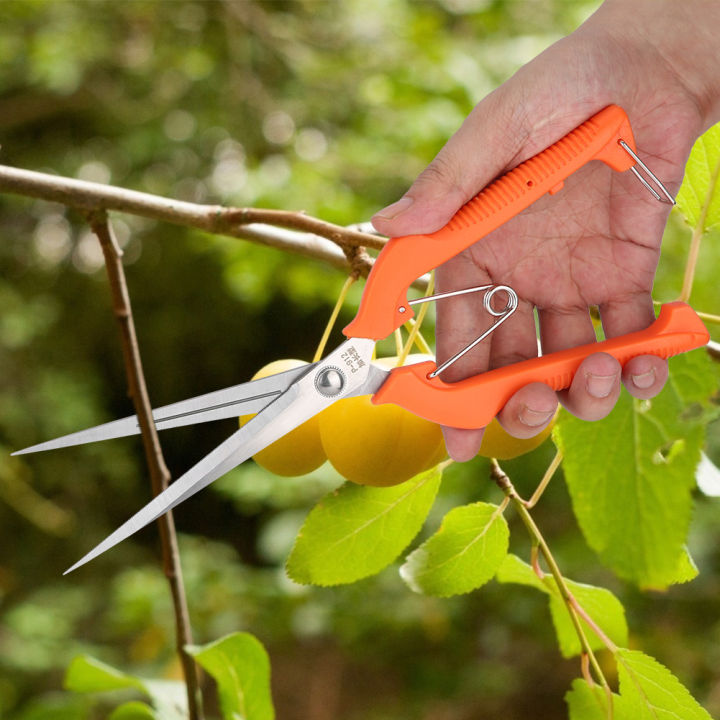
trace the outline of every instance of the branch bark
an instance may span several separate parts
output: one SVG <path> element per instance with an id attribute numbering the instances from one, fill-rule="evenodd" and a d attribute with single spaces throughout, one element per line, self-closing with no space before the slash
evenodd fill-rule
<path id="1" fill-rule="evenodd" d="M 387 240 L 379 236 L 326 222 L 303 213 L 272 209 L 227 207 L 219 205 L 205 205 L 166 198 L 133 190 L 0 165 L 0 191 L 57 202 L 82 211 L 115 210 L 234 237 L 243 237 L 243 226 L 260 223 L 311 233 L 329 240 L 338 246 L 362 246 L 380 250 Z"/>
<path id="2" fill-rule="evenodd" d="M 153 493 L 157 495 L 169 486 L 170 474 L 165 463 L 152 415 L 152 410 L 147 391 L 122 261 L 122 251 L 116 242 L 105 210 L 93 210 L 87 213 L 88 220 L 102 247 L 112 296 L 113 310 L 120 327 L 123 353 L 130 395 L 133 401 L 141 430 L 141 436 L 149 469 Z M 176 643 L 186 682 L 190 720 L 203 720 L 203 711 L 199 669 L 192 657 L 184 651 L 186 645 L 192 644 L 192 636 L 173 515 L 170 511 L 158 518 L 161 543 L 164 573 L 168 579 L 174 607 L 176 626 Z"/>
<path id="3" fill-rule="evenodd" d="M 388 242 L 386 238 L 352 227 L 339 226 L 299 212 L 256 208 L 241 208 L 191 203 L 118 187 L 0 165 L 0 192 L 9 193 L 58 203 L 85 213 L 113 210 L 202 230 L 215 234 L 247 240 L 285 251 L 320 260 L 340 269 L 348 270 L 366 278 L 375 260 L 365 252 L 365 248 L 380 249 Z M 427 288 L 428 274 L 414 281 L 413 287 L 422 290 Z"/>

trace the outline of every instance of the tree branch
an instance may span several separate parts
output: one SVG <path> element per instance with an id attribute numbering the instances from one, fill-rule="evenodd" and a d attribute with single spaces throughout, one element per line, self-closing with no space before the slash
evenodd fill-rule
<path id="1" fill-rule="evenodd" d="M 86 213 L 113 210 L 198 229 L 212 233 L 251 241 L 285 251 L 320 260 L 340 269 L 346 269 L 366 278 L 375 260 L 365 252 L 364 248 L 381 249 L 388 241 L 384 238 L 354 227 L 339 226 L 299 212 L 272 209 L 227 207 L 219 205 L 206 205 L 182 201 L 118 187 L 0 165 L 0 191 L 59 203 Z M 413 286 L 423 291 L 427 286 L 428 276 L 424 276 L 413 282 Z"/>
<path id="2" fill-rule="evenodd" d="M 114 312 L 120 327 L 123 353 L 130 394 L 134 404 L 140 427 L 142 440 L 149 469 L 153 493 L 157 495 L 169 486 L 170 474 L 165 463 L 152 415 L 132 314 L 132 310 L 121 258 L 122 252 L 115 239 L 104 210 L 92 210 L 86 214 L 90 225 L 99 240 L 103 251 L 111 292 Z M 184 589 L 177 538 L 172 511 L 158 517 L 164 570 L 169 583 L 175 612 L 177 649 L 181 660 L 187 688 L 189 716 L 191 720 L 202 720 L 203 712 L 199 670 L 193 659 L 184 650 L 186 645 L 192 644 L 192 634 Z"/>
<path id="3" fill-rule="evenodd" d="M 118 187 L 0 165 L 0 191 L 53 201 L 84 211 L 111 210 L 126 212 L 158 220 L 197 228 L 219 234 L 242 237 L 242 227 L 255 223 L 262 223 L 310 233 L 329 239 L 338 246 L 360 246 L 381 249 L 387 241 L 379 236 L 340 226 L 297 212 L 270 209 L 225 207 L 220 205 L 205 205 L 171 199 Z"/>
<path id="4" fill-rule="evenodd" d="M 607 696 L 610 708 L 612 706 L 612 698 L 609 686 L 602 669 L 598 662 L 580 622 L 578 610 L 580 606 L 575 597 L 568 587 L 544 537 L 535 523 L 528 509 L 508 476 L 500 466 L 494 457 L 491 461 L 490 475 L 492 479 L 512 502 L 526 527 L 533 541 L 538 547 L 548 565 L 557 587 L 559 593 L 565 604 L 584 653 L 588 656 L 590 662 Z M 617 650 L 616 646 L 611 643 L 607 648 L 614 652 Z M 603 640 L 608 639 L 603 632 L 599 637 Z"/>

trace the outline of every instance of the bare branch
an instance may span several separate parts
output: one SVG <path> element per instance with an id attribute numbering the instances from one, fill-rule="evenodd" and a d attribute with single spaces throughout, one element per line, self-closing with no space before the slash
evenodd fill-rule
<path id="1" fill-rule="evenodd" d="M 53 201 L 84 211 L 103 210 L 116 210 L 176 224 L 193 227 L 214 233 L 243 238 L 242 227 L 252 223 L 263 223 L 311 233 L 328 239 L 340 246 L 363 246 L 376 249 L 382 248 L 386 241 L 378 236 L 332 224 L 304 214 L 282 210 L 225 207 L 220 205 L 205 205 L 166 198 L 141 192 L 117 187 L 0 165 L 0 191 Z"/>
<path id="2" fill-rule="evenodd" d="M 87 213 L 88 220 L 102 247 L 112 296 L 113 310 L 120 327 L 123 353 L 130 394 L 133 401 L 141 430 L 141 435 L 151 478 L 153 494 L 157 495 L 169 486 L 170 475 L 165 462 L 152 415 L 152 410 L 147 391 L 122 261 L 122 252 L 114 237 L 105 212 L 96 210 Z M 158 518 L 164 571 L 169 583 L 174 606 L 176 625 L 176 642 L 186 681 L 190 720 L 203 720 L 203 710 L 198 666 L 184 650 L 185 646 L 192 643 L 192 634 L 184 588 L 173 515 L 170 511 Z"/>
<path id="3" fill-rule="evenodd" d="M 369 231 L 369 224 L 358 224 L 345 228 L 301 213 L 279 210 L 252 208 L 239 208 L 191 203 L 118 187 L 0 165 L 0 191 L 59 203 L 86 213 L 113 210 L 203 230 L 211 233 L 242 239 L 326 262 L 331 265 L 367 277 L 375 259 L 365 252 L 364 248 L 381 249 L 388 240 Z M 427 288 L 428 275 L 416 279 L 412 286 L 423 291 Z"/>

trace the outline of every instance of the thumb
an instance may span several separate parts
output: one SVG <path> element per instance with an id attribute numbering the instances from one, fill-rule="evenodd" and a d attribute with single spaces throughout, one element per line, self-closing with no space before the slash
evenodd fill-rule
<path id="1" fill-rule="evenodd" d="M 373 216 L 372 223 L 377 231 L 391 237 L 433 232 L 444 226 L 462 205 L 468 201 L 492 180 L 510 166 L 528 134 L 522 115 L 511 108 L 518 106 L 507 98 L 508 93 L 501 87 L 476 106 L 461 126 L 402 197 Z"/>

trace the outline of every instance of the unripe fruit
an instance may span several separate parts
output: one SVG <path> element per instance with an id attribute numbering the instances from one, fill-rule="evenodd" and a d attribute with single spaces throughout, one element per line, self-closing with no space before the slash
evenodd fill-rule
<path id="1" fill-rule="evenodd" d="M 380 486 L 396 485 L 439 463 L 446 455 L 443 437 L 439 426 L 392 404 L 373 405 L 369 395 L 341 399 L 319 415 L 320 437 L 327 456 L 334 468 L 346 479 L 361 485 Z M 393 368 L 398 358 L 384 358 L 376 362 Z M 409 361 L 428 360 L 427 356 L 410 356 Z"/>
<path id="2" fill-rule="evenodd" d="M 326 456 L 320 439 L 319 424 L 319 416 L 316 415 L 252 456 L 256 463 L 274 474 L 282 476 L 296 476 L 306 474 L 316 469 L 325 462 Z M 251 380 L 255 380 L 308 364 L 304 361 L 293 359 L 283 359 L 272 362 L 257 371 Z M 241 427 L 255 415 L 247 415 L 239 417 Z"/>

